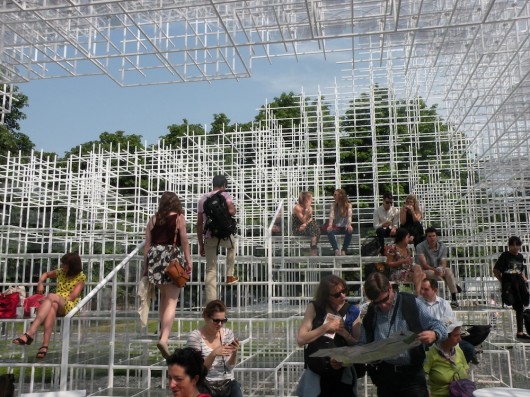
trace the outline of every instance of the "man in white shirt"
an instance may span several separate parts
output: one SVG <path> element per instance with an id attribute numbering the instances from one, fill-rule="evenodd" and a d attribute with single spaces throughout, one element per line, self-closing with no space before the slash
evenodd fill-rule
<path id="1" fill-rule="evenodd" d="M 456 295 L 458 290 L 453 272 L 447 265 L 447 248 L 442 242 L 438 240 L 438 235 L 437 231 L 433 226 L 426 229 L 426 236 L 425 240 L 416 246 L 416 255 L 417 263 L 421 265 L 422 269 L 425 273 L 427 278 L 434 278 L 438 280 L 444 280 L 448 287 L 451 294 L 451 306 L 455 308 L 459 307 Z"/>
<path id="2" fill-rule="evenodd" d="M 421 291 L 420 294 L 421 296 L 418 300 L 425 305 L 430 315 L 435 318 L 443 322 L 446 319 L 456 317 L 448 301 L 442 298 L 437 295 L 438 289 L 438 283 L 436 279 L 432 278 L 427 278 L 422 281 Z M 459 345 L 463 352 L 468 363 L 472 360 L 475 355 L 475 349 L 473 345 L 465 340 L 460 340 Z"/>
<path id="3" fill-rule="evenodd" d="M 383 204 L 374 210 L 373 221 L 373 226 L 376 230 L 376 234 L 381 248 L 381 253 L 384 254 L 384 238 L 394 236 L 399 226 L 399 209 L 393 206 L 393 195 L 389 192 L 383 193 Z"/>

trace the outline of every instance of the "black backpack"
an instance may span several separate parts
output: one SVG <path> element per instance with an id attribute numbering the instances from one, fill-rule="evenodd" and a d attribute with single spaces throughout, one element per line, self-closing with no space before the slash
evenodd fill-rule
<path id="1" fill-rule="evenodd" d="M 237 221 L 229 213 L 225 197 L 221 192 L 218 192 L 213 194 L 205 200 L 203 208 L 207 218 L 204 229 L 205 232 L 209 230 L 212 236 L 222 239 L 226 239 L 237 233 Z"/>

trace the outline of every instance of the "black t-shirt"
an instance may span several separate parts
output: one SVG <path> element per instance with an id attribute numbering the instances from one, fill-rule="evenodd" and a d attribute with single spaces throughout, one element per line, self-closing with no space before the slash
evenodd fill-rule
<path id="1" fill-rule="evenodd" d="M 527 269 L 523 255 L 519 253 L 515 255 L 508 251 L 504 251 L 500 256 L 495 264 L 494 269 L 498 270 L 503 274 L 523 274 L 527 277 Z"/>

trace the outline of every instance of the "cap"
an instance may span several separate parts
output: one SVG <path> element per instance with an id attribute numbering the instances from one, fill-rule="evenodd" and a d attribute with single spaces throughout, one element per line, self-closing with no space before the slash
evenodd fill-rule
<path id="1" fill-rule="evenodd" d="M 464 324 L 463 323 L 462 321 L 459 321 L 455 318 L 446 318 L 442 321 L 446 327 L 448 334 L 455 330 L 455 328 L 460 327 Z"/>

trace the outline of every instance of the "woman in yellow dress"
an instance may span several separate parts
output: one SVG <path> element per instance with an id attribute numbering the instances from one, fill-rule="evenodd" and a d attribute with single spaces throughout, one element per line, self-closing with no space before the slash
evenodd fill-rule
<path id="1" fill-rule="evenodd" d="M 79 297 L 85 285 L 86 276 L 82 271 L 82 264 L 80 256 L 76 253 L 67 253 L 61 259 L 61 268 L 52 271 L 43 273 L 38 280 L 37 293 L 43 294 L 44 290 L 43 284 L 46 279 L 51 278 L 57 278 L 57 289 L 56 293 L 49 293 L 43 300 L 37 311 L 37 314 L 29 329 L 22 335 L 12 341 L 15 345 L 31 345 L 36 335 L 39 326 L 44 323 L 44 333 L 42 345 L 39 349 L 36 358 L 41 359 L 46 357 L 48 350 L 48 345 L 57 317 L 63 317 L 79 303 Z"/>

